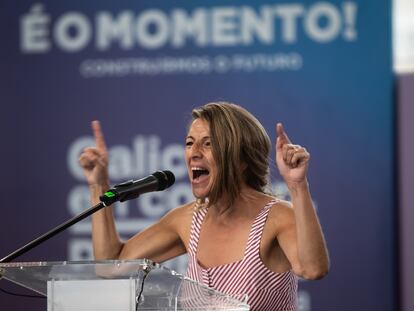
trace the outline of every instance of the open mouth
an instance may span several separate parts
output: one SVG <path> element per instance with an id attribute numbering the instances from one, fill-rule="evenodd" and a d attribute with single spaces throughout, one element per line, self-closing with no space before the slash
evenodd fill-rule
<path id="1" fill-rule="evenodd" d="M 195 181 L 199 181 L 205 177 L 207 177 L 209 175 L 209 171 L 207 169 L 199 167 L 194 167 L 192 168 L 193 180 Z"/>

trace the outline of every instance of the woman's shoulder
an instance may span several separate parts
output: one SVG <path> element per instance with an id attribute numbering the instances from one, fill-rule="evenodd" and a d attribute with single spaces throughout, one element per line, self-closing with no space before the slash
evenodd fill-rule
<path id="1" fill-rule="evenodd" d="M 287 212 L 292 211 L 292 203 L 286 200 L 283 200 L 274 195 L 265 193 L 262 193 L 260 199 L 260 204 L 271 208 L 272 213 L 273 215 L 275 211 L 283 212 Z"/>
<path id="2" fill-rule="evenodd" d="M 291 202 L 281 199 L 274 195 L 266 193 L 259 193 L 255 200 L 253 204 L 257 213 L 258 210 L 260 213 L 268 209 L 265 228 L 265 232 L 267 232 L 272 237 L 276 235 L 280 232 L 291 227 L 294 223 L 295 220 L 294 215 L 294 211 Z"/>
<path id="3" fill-rule="evenodd" d="M 276 197 L 270 197 L 272 198 L 270 202 L 272 210 L 287 211 L 292 211 L 292 203 L 289 201 L 280 199 Z"/>
<path id="4" fill-rule="evenodd" d="M 279 227 L 291 224 L 294 222 L 294 211 L 291 202 L 286 200 L 279 199 L 273 196 L 273 200 L 269 203 L 270 205 L 270 209 L 268 217 L 270 224 L 271 222 L 274 226 Z"/>

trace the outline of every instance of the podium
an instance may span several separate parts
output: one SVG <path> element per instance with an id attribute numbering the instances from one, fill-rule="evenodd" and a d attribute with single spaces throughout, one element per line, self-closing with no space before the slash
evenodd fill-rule
<path id="1" fill-rule="evenodd" d="M 84 261 L 0 263 L 0 277 L 32 290 L 47 297 L 47 311 L 116 311 L 159 310 L 169 311 L 174 310 L 201 310 L 240 311 L 249 310 L 249 306 L 244 302 L 240 301 L 229 295 L 223 294 L 173 271 L 161 265 L 145 259 L 135 260 Z"/>

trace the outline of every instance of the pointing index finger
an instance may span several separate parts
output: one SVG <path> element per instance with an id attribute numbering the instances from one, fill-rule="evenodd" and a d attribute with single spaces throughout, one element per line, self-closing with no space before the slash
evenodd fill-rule
<path id="1" fill-rule="evenodd" d="M 285 131 L 283 126 L 282 123 L 277 123 L 276 127 L 278 142 L 281 143 L 285 144 L 286 143 L 290 144 L 291 142 Z"/>
<path id="2" fill-rule="evenodd" d="M 95 140 L 97 149 L 99 150 L 106 151 L 106 145 L 103 133 L 101 127 L 100 123 L 98 120 L 94 120 L 93 122 L 92 120 L 92 127 L 93 133 Z"/>

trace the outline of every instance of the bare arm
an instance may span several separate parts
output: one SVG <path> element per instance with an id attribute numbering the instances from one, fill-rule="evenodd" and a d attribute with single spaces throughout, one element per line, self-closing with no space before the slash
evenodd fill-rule
<path id="1" fill-rule="evenodd" d="M 119 255 L 119 258 L 123 259 L 140 258 L 147 258 L 157 262 L 162 262 L 169 259 L 186 253 L 185 241 L 186 231 L 189 226 L 188 222 L 191 221 L 192 209 L 188 206 L 184 206 L 173 210 L 163 217 L 158 222 L 137 234 L 126 242 Z"/>
<path id="2" fill-rule="evenodd" d="M 185 247 L 182 241 L 182 234 L 179 230 L 178 221 L 185 216 L 185 208 L 180 208 L 171 212 L 165 216 L 158 222 L 141 232 L 137 234 L 132 238 L 125 242 L 121 241 L 116 228 L 114 219 L 112 206 L 104 208 L 92 215 L 92 236 L 94 256 L 96 260 L 113 259 L 128 259 L 147 258 L 159 262 L 181 254 L 185 252 Z M 99 121 L 92 121 L 92 128 L 96 143 L 95 147 L 86 148 L 80 157 L 79 162 L 82 167 L 89 186 L 92 205 L 99 204 L 99 196 L 109 189 L 108 164 L 108 154 L 104 138 Z"/>
<path id="3" fill-rule="evenodd" d="M 113 208 L 111 205 L 100 210 L 92 215 L 92 237 L 94 256 L 96 260 L 114 259 L 118 259 L 124 244 L 121 240 L 116 229 L 113 213 Z M 91 200 L 92 204 L 99 204 L 99 196 L 109 189 L 109 186 L 99 185 L 90 185 Z"/>
<path id="4" fill-rule="evenodd" d="M 291 143 L 281 124 L 277 124 L 277 129 L 278 137 L 276 145 L 276 159 L 280 173 L 284 178 L 290 192 L 292 201 L 292 208 L 286 208 L 283 213 L 282 226 L 277 236 L 279 243 L 287 256 L 295 273 L 307 279 L 318 279 L 326 275 L 329 269 L 329 259 L 328 252 L 322 230 L 315 210 L 313 205 L 308 183 L 306 176 L 310 154 L 302 147 Z"/>

